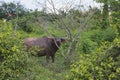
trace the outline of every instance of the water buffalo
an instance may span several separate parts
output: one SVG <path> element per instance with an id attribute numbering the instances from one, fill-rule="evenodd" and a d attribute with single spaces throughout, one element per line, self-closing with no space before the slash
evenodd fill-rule
<path id="1" fill-rule="evenodd" d="M 67 42 L 66 41 L 66 39 L 62 38 L 58 38 L 48 37 L 44 37 L 40 38 L 28 38 L 24 40 L 24 44 L 27 48 L 28 51 L 31 47 L 37 46 L 41 49 L 37 52 L 38 56 L 46 56 L 46 61 L 49 62 L 49 58 L 51 57 L 52 58 L 52 62 L 54 62 L 55 54 L 56 52 L 59 48 L 61 43 Z"/>

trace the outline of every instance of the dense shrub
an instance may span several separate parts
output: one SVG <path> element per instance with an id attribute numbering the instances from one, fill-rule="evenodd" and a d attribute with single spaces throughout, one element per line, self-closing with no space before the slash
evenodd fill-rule
<path id="1" fill-rule="evenodd" d="M 22 30 L 29 33 L 33 31 L 34 31 L 35 26 L 33 24 L 35 20 L 33 16 L 31 16 L 27 15 L 27 16 L 20 17 L 15 19 L 13 19 L 13 24 L 14 22 L 16 27 L 16 23 L 18 28 L 20 30 Z"/>
<path id="2" fill-rule="evenodd" d="M 25 67 L 26 60 L 27 56 L 25 51 L 23 47 L 22 49 L 20 46 L 21 44 L 21 40 L 17 39 L 19 38 L 14 36 L 14 32 L 12 28 L 12 24 L 8 22 L 7 23 L 5 22 L 0 21 L 1 25 L 0 26 L 0 56 L 1 60 L 0 63 L 0 72 L 1 76 L 0 74 L 0 79 L 7 79 L 14 80 L 18 78 L 21 72 L 23 72 L 23 69 L 21 68 Z M 16 36 L 18 36 L 17 34 Z"/>
<path id="3" fill-rule="evenodd" d="M 80 57 L 80 61 L 76 62 L 76 63 L 71 65 L 71 73 L 68 77 L 67 75 L 67 80 L 98 80 L 96 79 L 103 80 L 119 80 L 120 72 L 120 67 L 119 69 L 120 63 L 119 65 L 120 57 L 120 49 L 119 51 L 120 47 L 120 40 L 116 38 L 112 43 L 108 42 L 102 43 L 101 48 L 100 46 L 97 50 L 90 54 L 81 54 Z M 116 55 L 117 53 L 117 57 Z"/>
<path id="4" fill-rule="evenodd" d="M 85 53 L 89 53 L 93 51 L 101 45 L 101 42 L 107 41 L 112 42 L 115 38 L 116 37 L 118 36 L 118 33 L 116 29 L 112 28 L 108 28 L 105 30 L 100 30 L 102 29 L 89 31 L 83 33 L 81 36 L 81 42 L 80 40 L 81 44 L 80 42 L 81 50 L 82 51 Z"/>

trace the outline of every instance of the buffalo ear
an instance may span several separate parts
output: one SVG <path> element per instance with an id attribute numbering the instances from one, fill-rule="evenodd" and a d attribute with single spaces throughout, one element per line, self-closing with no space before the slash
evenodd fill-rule
<path id="1" fill-rule="evenodd" d="M 61 42 L 66 42 L 66 39 L 62 38 L 61 37 Z"/>

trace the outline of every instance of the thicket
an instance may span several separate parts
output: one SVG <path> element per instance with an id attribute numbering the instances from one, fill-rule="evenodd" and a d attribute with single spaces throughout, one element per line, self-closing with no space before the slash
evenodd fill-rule
<path id="1" fill-rule="evenodd" d="M 116 38 L 115 38 L 113 42 L 103 42 L 100 47 L 93 51 L 92 53 L 88 54 L 80 54 L 80 61 L 76 62 L 76 63 L 71 65 L 71 74 L 70 74 L 67 76 L 66 77 L 67 80 L 94 80 L 100 79 L 101 80 L 107 79 L 108 80 L 119 80 L 120 72 L 120 63 L 119 65 L 120 57 L 120 40 Z"/>

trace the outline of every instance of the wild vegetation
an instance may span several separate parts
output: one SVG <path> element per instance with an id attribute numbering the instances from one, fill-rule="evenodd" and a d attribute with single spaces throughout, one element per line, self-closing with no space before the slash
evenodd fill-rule
<path id="1" fill-rule="evenodd" d="M 44 9 L 40 11 L 36 9 L 37 10 L 28 10 L 18 3 L 3 3 L 0 7 L 0 80 L 119 80 L 120 74 L 120 15 L 120 8 L 119 10 L 120 1 L 118 0 L 95 0 L 96 2 L 103 3 L 103 8 L 99 9 L 95 7 L 91 7 L 87 10 L 83 12 L 80 8 L 84 8 L 78 4 L 79 8 L 70 8 L 68 11 L 62 10 L 58 10 L 58 12 L 57 13 L 53 12 L 49 13 L 45 11 L 47 9 Z M 31 50 L 33 51 L 27 52 L 25 47 L 22 45 L 25 38 L 32 37 L 43 37 L 41 36 L 63 37 L 67 39 L 67 42 L 60 47 L 56 54 L 55 63 L 46 63 L 45 59 L 44 58 L 46 57 L 37 57 L 37 55 L 32 56 L 35 54 L 35 49 Z M 54 7 L 54 4 L 51 5 Z"/>

